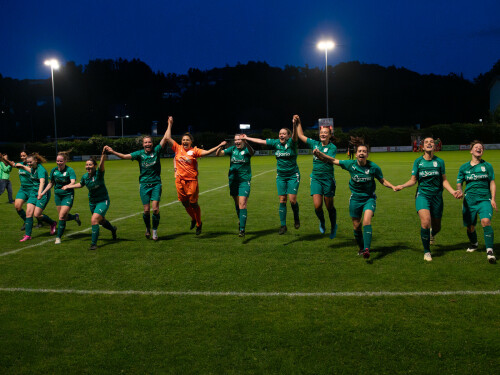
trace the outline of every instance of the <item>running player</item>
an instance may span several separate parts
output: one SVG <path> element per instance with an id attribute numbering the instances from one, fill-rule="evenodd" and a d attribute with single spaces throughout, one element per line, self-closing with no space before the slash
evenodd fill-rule
<path id="1" fill-rule="evenodd" d="M 335 239 L 337 228 L 336 219 L 337 213 L 334 204 L 334 199 L 336 187 L 333 164 L 325 162 L 313 155 L 313 168 L 310 176 L 311 180 L 310 185 L 310 194 L 313 198 L 313 202 L 316 215 L 320 221 L 319 230 L 323 235 L 326 230 L 325 219 L 323 209 L 323 200 L 327 209 L 331 225 L 330 239 Z M 337 150 L 337 147 L 331 142 L 332 134 L 332 128 L 325 126 L 319 128 L 319 141 L 314 140 L 305 136 L 303 132 L 299 115 L 294 115 L 294 121 L 297 121 L 297 128 L 298 138 L 307 145 L 311 149 L 318 149 L 330 157 L 335 158 Z"/>
<path id="2" fill-rule="evenodd" d="M 69 159 L 69 151 L 63 151 L 58 153 L 56 160 L 57 167 L 54 167 L 49 174 L 50 181 L 42 192 L 42 195 L 46 194 L 54 185 L 54 198 L 59 218 L 57 230 L 57 235 L 55 240 L 55 244 L 60 244 L 63 233 L 64 233 L 67 221 L 75 220 L 80 227 L 81 223 L 78 212 L 74 215 L 69 212 L 73 205 L 74 199 L 74 189 L 63 190 L 62 187 L 69 184 L 74 184 L 76 180 L 76 175 L 74 170 L 66 164 Z"/>
<path id="3" fill-rule="evenodd" d="M 299 205 L 297 201 L 297 196 L 300 183 L 300 174 L 297 162 L 298 148 L 297 149 L 298 135 L 296 130 L 297 122 L 292 119 L 293 125 L 293 133 L 287 128 L 282 128 L 279 132 L 279 139 L 262 139 L 249 137 L 244 134 L 241 135 L 242 139 L 247 140 L 262 145 L 267 145 L 274 148 L 277 161 L 277 175 L 276 180 L 279 199 L 279 207 L 280 227 L 278 233 L 283 236 L 287 231 L 286 219 L 287 211 L 287 196 L 290 202 L 294 216 L 294 223 L 295 229 L 300 229 L 299 209 Z"/>
<path id="4" fill-rule="evenodd" d="M 446 177 L 444 160 L 434 155 L 435 147 L 434 139 L 430 136 L 423 139 L 423 147 L 424 155 L 416 159 L 413 165 L 411 178 L 403 184 L 395 187 L 398 191 L 404 188 L 414 186 L 418 181 L 418 185 L 415 202 L 416 208 L 421 224 L 420 236 L 424 249 L 424 260 L 428 261 L 432 261 L 432 256 L 430 250 L 430 244 L 435 244 L 435 237 L 441 229 L 441 220 L 444 206 L 442 193 L 444 188 L 457 199 L 461 197 L 463 193 L 452 188 Z"/>
<path id="5" fill-rule="evenodd" d="M 179 200 L 183 205 L 191 218 L 191 223 L 190 230 L 196 226 L 196 235 L 200 235 L 202 231 L 201 210 L 198 201 L 199 192 L 198 179 L 198 167 L 197 158 L 209 155 L 215 152 L 226 144 L 225 140 L 217 146 L 209 150 L 205 150 L 192 146 L 194 138 L 190 133 L 184 133 L 180 146 L 171 136 L 171 130 L 173 123 L 173 116 L 168 117 L 168 124 L 165 137 L 167 142 L 171 145 L 172 149 L 175 153 L 174 161 L 175 177 L 175 183 Z"/>
<path id="6" fill-rule="evenodd" d="M 230 162 L 230 167 L 228 172 L 230 193 L 235 203 L 235 207 L 239 222 L 239 236 L 244 238 L 247 218 L 247 202 L 250 194 L 251 182 L 251 169 L 250 158 L 255 154 L 253 149 L 239 134 L 234 135 L 234 145 L 223 150 L 220 147 L 217 151 L 217 156 L 221 156 L 226 155 L 231 157 Z"/>
<path id="7" fill-rule="evenodd" d="M 99 168 L 97 168 L 97 161 L 92 157 L 86 161 L 85 169 L 87 173 L 83 175 L 79 183 L 71 183 L 62 187 L 63 190 L 77 189 L 86 186 L 88 190 L 89 204 L 90 210 L 92 215 L 91 220 L 92 230 L 91 245 L 89 250 L 96 250 L 100 230 L 99 225 L 110 231 L 114 241 L 117 237 L 117 228 L 110 223 L 105 217 L 110 205 L 110 201 L 107 189 L 105 185 L 104 177 L 105 171 L 104 164 L 106 157 L 105 151 L 106 147 L 104 147 L 100 158 Z"/>
<path id="8" fill-rule="evenodd" d="M 464 197 L 462 210 L 463 216 L 463 222 L 467 229 L 467 234 L 470 241 L 470 246 L 466 251 L 473 252 L 478 249 L 477 233 L 475 229 L 477 222 L 478 213 L 483 229 L 487 255 L 487 258 L 490 263 L 495 263 L 496 259 L 493 251 L 494 235 L 491 220 L 493 213 L 493 209 L 497 210 L 496 197 L 496 188 L 494 172 L 491 164 L 482 159 L 484 150 L 484 146 L 481 141 L 475 140 L 471 144 L 470 152 L 472 156 L 472 160 L 464 164 L 460 167 L 457 179 L 457 187 L 458 191 L 462 192 L 463 183 L 466 183 L 465 193 Z"/>
<path id="9" fill-rule="evenodd" d="M 351 177 L 349 184 L 351 192 L 349 203 L 349 210 L 352 220 L 355 238 L 359 248 L 358 255 L 363 255 L 364 258 L 369 258 L 372 238 L 372 227 L 371 222 L 376 209 L 376 194 L 375 196 L 376 185 L 374 180 L 376 179 L 383 185 L 396 191 L 395 188 L 388 180 L 384 179 L 382 172 L 379 166 L 367 159 L 369 151 L 368 146 L 364 144 L 363 139 L 354 137 L 353 142 L 356 160 L 339 160 L 325 154 L 318 149 L 314 149 L 313 152 L 320 160 L 326 161 L 339 166 L 349 172 Z M 363 226 L 361 229 L 361 222 Z"/>
<path id="10" fill-rule="evenodd" d="M 32 239 L 33 217 L 50 224 L 50 234 L 53 235 L 56 231 L 57 223 L 49 217 L 43 213 L 50 199 L 51 195 L 50 191 L 44 194 L 42 194 L 48 182 L 48 174 L 46 170 L 41 164 L 46 162 L 45 158 L 37 153 L 33 153 L 26 157 L 27 166 L 23 163 L 16 163 L 10 162 L 13 167 L 25 170 L 28 174 L 31 181 L 31 188 L 27 203 L 25 226 L 25 235 L 19 242 L 24 242 Z"/>
<path id="11" fill-rule="evenodd" d="M 115 155 L 122 159 L 133 160 L 138 160 L 140 171 L 139 178 L 140 190 L 140 195 L 144 210 L 143 214 L 143 218 L 146 228 L 145 236 L 149 239 L 151 235 L 151 219 L 150 215 L 151 207 L 153 212 L 152 233 L 152 239 L 157 242 L 158 236 L 157 230 L 160 222 L 160 201 L 162 193 L 161 168 L 161 153 L 166 142 L 165 135 L 156 147 L 153 147 L 153 138 L 150 136 L 144 136 L 142 139 L 143 150 L 139 150 L 128 154 L 124 154 L 114 151 L 110 146 L 106 146 L 106 151 Z"/>

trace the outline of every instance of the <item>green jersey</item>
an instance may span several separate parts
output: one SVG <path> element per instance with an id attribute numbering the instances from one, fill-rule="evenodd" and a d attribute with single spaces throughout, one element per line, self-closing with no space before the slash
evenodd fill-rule
<path id="1" fill-rule="evenodd" d="M 359 198 L 365 198 L 374 197 L 376 188 L 375 179 L 382 179 L 383 175 L 379 166 L 368 160 L 367 161 L 365 166 L 359 165 L 357 160 L 339 160 L 339 164 L 341 168 L 347 170 L 350 174 L 351 177 L 349 183 L 349 187 L 353 196 Z"/>
<path id="2" fill-rule="evenodd" d="M 290 177 L 300 172 L 297 163 L 297 154 L 298 156 L 297 142 L 294 142 L 292 138 L 289 138 L 285 144 L 282 144 L 279 139 L 266 139 L 266 144 L 273 147 L 276 151 L 275 154 L 277 161 L 277 175 L 281 177 Z"/>
<path id="3" fill-rule="evenodd" d="M 30 172 L 29 172 L 22 168 L 20 168 L 19 171 L 19 177 L 22 190 L 23 189 L 31 189 L 33 186 L 33 182 L 30 175 Z M 22 165 L 27 166 L 27 162 L 21 162 Z"/>
<path id="4" fill-rule="evenodd" d="M 45 168 L 40 164 L 38 164 L 36 169 L 31 168 L 30 178 L 32 183 L 32 189 L 36 192 L 40 191 L 39 190 L 40 184 L 40 179 L 45 179 L 43 187 L 44 190 L 49 181 L 48 180 L 48 174 Z"/>
<path id="5" fill-rule="evenodd" d="M 74 169 L 68 166 L 64 166 L 66 167 L 61 171 L 56 167 L 53 168 L 50 173 L 50 179 L 54 186 L 54 190 L 55 194 L 62 196 L 68 195 L 72 195 L 74 191 L 73 189 L 63 190 L 62 187 L 71 183 L 71 179 L 76 180 L 76 175 Z"/>
<path id="6" fill-rule="evenodd" d="M 89 191 L 88 195 L 89 199 L 89 203 L 94 204 L 104 201 L 109 200 L 108 192 L 104 182 L 104 171 L 102 172 L 97 168 L 95 175 L 91 177 L 88 173 L 84 174 L 81 179 L 80 184 L 87 187 Z"/>
<path id="7" fill-rule="evenodd" d="M 132 160 L 138 160 L 140 169 L 139 181 L 140 183 L 151 184 L 161 183 L 161 164 L 160 155 L 162 148 L 161 144 L 158 144 L 151 153 L 147 153 L 143 150 L 139 150 L 131 153 Z"/>
<path id="8" fill-rule="evenodd" d="M 312 172 L 310 176 L 312 178 L 326 180 L 330 180 L 334 179 L 334 169 L 331 163 L 324 162 L 319 159 L 313 154 L 313 167 Z M 310 138 L 307 138 L 307 145 L 312 149 L 318 149 L 325 154 L 334 158 L 336 155 L 337 147 L 331 142 L 324 146 L 321 141 L 314 140 Z"/>
<path id="9" fill-rule="evenodd" d="M 435 156 L 429 161 L 422 156 L 415 160 L 412 170 L 412 176 L 417 176 L 418 184 L 417 192 L 425 195 L 430 196 L 442 193 L 443 189 L 443 181 L 442 176 L 445 175 L 445 164 L 443 160 L 436 156 Z"/>
<path id="10" fill-rule="evenodd" d="M 239 181 L 241 182 L 250 181 L 252 176 L 251 173 L 251 166 L 250 161 L 251 155 L 247 147 L 242 148 L 244 149 L 239 149 L 235 146 L 231 146 L 224 150 L 224 155 L 231 157 L 230 162 L 230 166 L 228 174 L 229 182 L 233 182 Z"/>
<path id="11" fill-rule="evenodd" d="M 490 182 L 495 179 L 493 168 L 491 164 L 481 159 L 480 163 L 473 166 L 468 162 L 462 165 L 459 170 L 457 180 L 457 185 L 466 182 L 466 187 L 464 193 L 467 198 L 472 198 L 474 201 L 491 200 Z"/>

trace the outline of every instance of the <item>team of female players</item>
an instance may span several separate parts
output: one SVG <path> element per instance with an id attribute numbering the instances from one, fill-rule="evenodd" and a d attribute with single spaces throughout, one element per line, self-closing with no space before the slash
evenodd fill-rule
<path id="1" fill-rule="evenodd" d="M 80 225 L 79 214 L 69 214 L 74 198 L 73 189 L 87 186 L 89 193 L 89 204 L 92 215 L 92 235 L 91 250 L 96 250 L 100 225 L 109 230 L 116 240 L 116 228 L 105 219 L 110 200 L 104 182 L 104 163 L 106 153 L 114 154 L 120 158 L 138 161 L 140 170 L 139 179 L 141 200 L 144 208 L 143 218 L 146 228 L 146 237 L 158 240 L 158 227 L 160 220 L 159 205 L 162 191 L 160 154 L 167 143 L 171 146 L 174 152 L 175 181 L 178 197 L 191 219 L 190 229 L 196 228 L 196 236 L 202 232 L 201 210 L 198 201 L 199 190 L 197 158 L 215 153 L 219 156 L 230 156 L 229 187 L 239 221 L 239 236 L 244 238 L 247 218 L 247 203 L 250 192 L 251 170 L 250 159 L 255 152 L 248 142 L 270 146 L 276 150 L 277 168 L 276 182 L 279 199 L 280 236 L 286 233 L 287 200 L 290 201 L 296 230 L 300 228 L 299 207 L 297 197 L 300 181 L 300 174 L 297 161 L 299 139 L 314 151 L 310 190 L 321 233 L 326 231 L 323 202 L 326 207 L 330 221 L 330 239 L 336 238 L 337 228 L 337 214 L 334 204 L 336 186 L 333 164 L 350 173 L 349 187 L 351 192 L 349 208 L 359 255 L 369 259 L 372 237 L 372 219 L 376 209 L 375 180 L 394 191 L 399 191 L 418 183 L 415 202 L 421 225 L 420 233 L 426 261 L 432 261 L 430 247 L 440 229 L 443 210 L 443 188 L 458 199 L 463 198 L 463 220 L 471 244 L 467 252 L 478 250 L 476 227 L 478 214 L 483 228 L 488 261 L 493 264 L 496 260 L 493 250 L 493 231 L 491 227 L 491 218 L 496 205 L 496 189 L 493 167 L 481 158 L 485 148 L 479 140 L 471 143 L 472 160 L 461 166 L 458 174 L 456 190 L 452 188 L 446 177 L 444 161 L 434 154 L 435 148 L 433 137 L 423 139 L 423 155 L 414 161 L 410 180 L 403 184 L 395 186 L 385 179 L 379 166 L 368 159 L 369 147 L 359 138 L 353 139 L 355 160 L 339 160 L 335 158 L 337 149 L 332 142 L 332 128 L 321 126 L 318 141 L 304 136 L 299 116 L 295 115 L 292 120 L 293 132 L 286 128 L 280 130 L 278 139 L 260 139 L 241 134 L 235 135 L 234 146 L 224 149 L 225 141 L 207 151 L 193 146 L 193 136 L 185 132 L 179 145 L 171 136 L 173 118 L 169 116 L 167 129 L 160 143 L 154 148 L 152 136 L 143 137 L 143 149 L 129 154 L 121 154 L 107 145 L 103 149 L 99 166 L 93 158 L 86 161 L 87 172 L 77 184 L 74 169 L 66 165 L 68 152 L 60 152 L 57 157 L 57 166 L 51 172 L 49 177 L 41 164 L 45 160 L 37 154 L 28 155 L 21 163 L 6 162 L 20 169 L 21 188 L 16 198 L 16 209 L 25 223 L 26 234 L 21 241 L 30 240 L 34 216 L 51 224 L 51 234 L 55 234 L 56 222 L 42 214 L 50 198 L 50 188 L 54 186 L 56 206 L 59 214 L 55 244 L 60 244 L 67 220 L 75 220 Z M 24 201 L 28 202 L 26 214 L 21 208 Z M 151 207 L 153 211 L 152 231 L 150 215 Z"/>

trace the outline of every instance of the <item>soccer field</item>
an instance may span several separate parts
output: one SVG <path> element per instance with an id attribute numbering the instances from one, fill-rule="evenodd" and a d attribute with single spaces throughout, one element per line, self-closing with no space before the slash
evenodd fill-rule
<path id="1" fill-rule="evenodd" d="M 461 203 L 445 191 L 442 228 L 432 248 L 433 262 L 424 262 L 419 222 L 414 205 L 415 186 L 396 193 L 377 183 L 377 208 L 373 222 L 372 256 L 368 261 L 358 256 L 348 209 L 348 172 L 335 167 L 338 232 L 334 241 L 320 233 L 309 190 L 312 155 L 298 156 L 302 182 L 299 193 L 301 228 L 294 230 L 292 212 L 288 204 L 288 233 L 279 237 L 278 200 L 275 183 L 275 157 L 252 157 L 252 189 L 248 204 L 246 237 L 238 238 L 238 221 L 227 185 L 228 158 L 207 157 L 199 161 L 203 232 L 199 237 L 189 230 L 190 219 L 176 197 L 172 159 L 162 159 L 163 190 L 158 243 L 145 239 L 138 185 L 138 162 L 107 160 L 105 178 L 112 204 L 106 218 L 118 228 L 118 240 L 112 241 L 110 232 L 102 228 L 97 251 L 90 251 L 90 217 L 86 188 L 77 190 L 72 213 L 80 212 L 82 227 L 68 221 L 61 245 L 55 245 L 47 226 L 33 230 L 33 240 L 20 244 L 22 222 L 3 194 L 0 203 L 3 244 L 0 254 L 0 374 L 39 373 L 140 373 L 213 373 L 398 374 L 491 374 L 500 372 L 498 349 L 500 342 L 500 279 L 497 265 L 487 263 L 482 228 L 477 228 L 480 251 L 467 254 L 468 241 L 461 217 Z M 409 180 L 416 153 L 372 153 L 369 158 L 380 166 L 386 179 L 397 185 Z M 437 155 L 445 160 L 448 180 L 454 188 L 459 166 L 471 159 L 469 152 L 441 152 Z M 484 157 L 500 174 L 500 151 L 486 150 Z M 500 221 L 495 211 L 492 225 L 496 234 L 495 249 L 499 256 Z M 72 162 L 78 180 L 84 172 L 84 162 Z M 57 220 L 53 197 L 44 213 Z M 15 191 L 20 187 L 16 171 L 11 176 Z M 43 165 L 49 171 L 56 163 Z"/>

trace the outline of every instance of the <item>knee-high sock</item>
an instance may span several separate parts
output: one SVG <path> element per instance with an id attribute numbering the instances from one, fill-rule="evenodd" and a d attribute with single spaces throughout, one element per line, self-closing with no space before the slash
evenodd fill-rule
<path id="1" fill-rule="evenodd" d="M 292 202 L 291 206 L 293 213 L 295 222 L 299 220 L 299 205 L 297 201 L 294 205 Z"/>
<path id="2" fill-rule="evenodd" d="M 467 230 L 467 235 L 471 244 L 478 244 L 477 233 L 475 229 L 474 231 L 470 233 Z"/>
<path id="3" fill-rule="evenodd" d="M 24 210 L 25 209 L 20 209 L 22 210 L 17 211 L 18 214 L 23 221 L 24 223 L 26 220 L 26 214 Z"/>
<path id="4" fill-rule="evenodd" d="M 147 229 L 150 229 L 151 225 L 150 220 L 150 214 L 148 213 L 143 213 L 143 220 Z"/>
<path id="5" fill-rule="evenodd" d="M 353 230 L 353 233 L 359 249 L 364 249 L 363 233 L 362 230 L 357 230 L 359 231 Z"/>
<path id="6" fill-rule="evenodd" d="M 281 226 L 287 225 L 286 224 L 286 220 L 287 208 L 286 203 L 279 203 L 279 215 Z"/>
<path id="7" fill-rule="evenodd" d="M 336 224 L 337 220 L 337 211 L 335 207 L 332 207 L 332 208 L 328 210 L 329 217 L 331 224 L 332 228 L 334 228 Z"/>
<path id="8" fill-rule="evenodd" d="M 194 219 L 196 220 L 196 224 L 198 227 L 201 226 L 202 223 L 201 218 L 201 209 L 199 205 L 196 205 L 193 209 Z"/>
<path id="9" fill-rule="evenodd" d="M 109 221 L 105 219 L 102 223 L 101 225 L 106 229 L 112 231 L 113 229 L 113 227 Z"/>
<path id="10" fill-rule="evenodd" d="M 65 220 L 59 220 L 58 224 L 57 235 L 58 238 L 61 238 L 65 230 L 66 222 Z"/>
<path id="11" fill-rule="evenodd" d="M 243 230 L 244 232 L 245 228 L 247 219 L 247 210 L 246 208 L 244 209 L 240 209 L 239 216 L 240 226 L 240 230 Z"/>
<path id="12" fill-rule="evenodd" d="M 153 230 L 157 230 L 160 222 L 160 213 L 158 212 L 157 214 L 153 213 L 152 218 L 152 226 Z"/>
<path id="13" fill-rule="evenodd" d="M 493 248 L 494 239 L 494 235 L 493 228 L 490 226 L 486 226 L 482 229 L 484 230 L 484 234 L 485 244 L 487 249 Z"/>
<path id="14" fill-rule="evenodd" d="M 188 214 L 191 218 L 192 220 L 196 220 L 195 217 L 193 208 L 190 206 L 186 206 L 185 209 Z"/>
<path id="15" fill-rule="evenodd" d="M 55 222 L 55 221 L 51 219 L 51 218 L 44 214 L 43 213 L 41 220 L 49 224 L 49 225 L 53 225 Z"/>
<path id="16" fill-rule="evenodd" d="M 366 248 L 370 249 L 372 237 L 372 226 L 370 225 L 365 225 L 363 228 L 363 234 L 364 248 Z"/>
<path id="17" fill-rule="evenodd" d="M 323 209 L 321 208 L 317 208 L 319 209 L 315 209 L 315 213 L 321 223 L 323 224 L 325 223 L 325 219 Z"/>
<path id="18" fill-rule="evenodd" d="M 100 228 L 98 224 L 96 225 L 92 225 L 92 231 L 91 244 L 96 246 L 99 235 Z"/>
<path id="19" fill-rule="evenodd" d="M 432 230 L 428 229 L 421 228 L 420 233 L 422 243 L 424 248 L 424 252 L 430 252 L 430 233 L 431 231 Z"/>
<path id="20" fill-rule="evenodd" d="M 33 217 L 29 217 L 25 219 L 25 234 L 29 236 L 31 236 L 32 232 L 33 224 Z"/>

